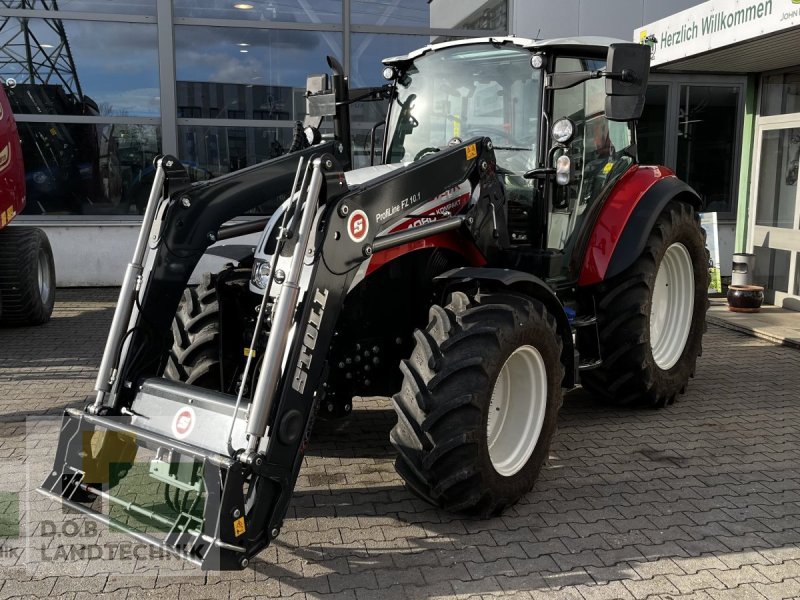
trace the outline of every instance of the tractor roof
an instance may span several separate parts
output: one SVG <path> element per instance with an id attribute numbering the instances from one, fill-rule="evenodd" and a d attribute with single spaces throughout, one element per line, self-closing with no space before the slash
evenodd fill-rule
<path id="1" fill-rule="evenodd" d="M 549 51 L 560 51 L 572 54 L 578 52 L 585 56 L 596 56 L 604 58 L 607 54 L 609 46 L 614 43 L 625 43 L 625 40 L 607 37 L 587 36 L 541 40 L 536 40 L 512 36 L 463 39 L 428 45 L 413 51 L 408 54 L 386 58 L 382 62 L 387 65 L 397 65 L 411 62 L 427 53 L 445 48 L 464 45 L 488 43 L 497 44 L 511 44 L 527 49 Z"/>

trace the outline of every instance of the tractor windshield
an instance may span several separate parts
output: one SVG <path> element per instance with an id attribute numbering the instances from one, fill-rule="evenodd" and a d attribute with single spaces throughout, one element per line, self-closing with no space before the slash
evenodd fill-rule
<path id="1" fill-rule="evenodd" d="M 397 84 L 397 96 L 390 112 L 387 163 L 415 161 L 448 145 L 479 136 L 491 137 L 499 166 L 514 173 L 523 173 L 535 167 L 539 125 L 541 89 L 541 71 L 531 67 L 529 51 L 510 45 L 495 46 L 487 43 L 446 48 L 420 57 L 401 77 Z"/>

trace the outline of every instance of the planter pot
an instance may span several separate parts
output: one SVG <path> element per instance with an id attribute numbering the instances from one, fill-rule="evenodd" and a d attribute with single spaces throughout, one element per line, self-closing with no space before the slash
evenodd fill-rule
<path id="1" fill-rule="evenodd" d="M 763 286 L 749 285 L 731 285 L 728 290 L 727 295 L 727 299 L 730 311 L 748 313 L 754 313 L 759 311 L 763 302 L 764 296 L 763 292 L 764 290 Z"/>

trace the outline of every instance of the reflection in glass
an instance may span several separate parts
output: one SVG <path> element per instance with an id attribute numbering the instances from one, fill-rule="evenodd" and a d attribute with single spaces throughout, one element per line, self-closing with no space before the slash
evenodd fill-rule
<path id="1" fill-rule="evenodd" d="M 459 38 L 447 37 L 435 37 L 416 35 L 357 34 L 356 34 L 352 34 L 351 39 L 351 86 L 356 87 L 368 87 L 384 85 L 386 82 L 382 75 L 383 66 L 381 61 L 385 58 L 404 55 L 432 43 L 450 41 Z"/>
<path id="2" fill-rule="evenodd" d="M 665 85 L 652 84 L 647 88 L 645 106 L 641 117 L 637 125 L 637 137 L 639 160 L 643 164 L 661 165 L 665 163 L 666 120 L 667 100 L 669 86 Z"/>
<path id="3" fill-rule="evenodd" d="M 342 61 L 342 37 L 340 33 L 308 31 L 186 26 L 175 26 L 176 65 L 177 80 L 184 82 L 205 82 L 259 86 L 294 87 L 305 89 L 307 75 L 314 73 L 330 73 L 325 57 L 329 54 Z M 218 108 L 222 108 L 221 100 L 215 99 Z"/>
<path id="4" fill-rule="evenodd" d="M 50 10 L 118 14 L 141 15 L 156 15 L 156 0 L 57 0 L 28 0 L 24 2 L 3 2 L 4 6 L 11 4 L 11 8 L 26 8 L 40 10 Z"/>
<path id="5" fill-rule="evenodd" d="M 153 175 L 153 159 L 161 150 L 160 127 L 146 125 L 37 123 L 19 122 L 26 176 L 27 200 L 25 214 L 78 214 L 82 215 L 137 214 L 143 212 Z"/>
<path id="6" fill-rule="evenodd" d="M 178 127 L 178 157 L 184 165 L 195 170 L 198 179 L 215 177 L 280 156 L 288 150 L 292 142 L 294 131 L 290 128 L 235 127 L 194 126 Z"/>
<path id="7" fill-rule="evenodd" d="M 305 115 L 305 87 L 250 85 L 227 83 L 229 84 L 186 81 L 178 81 L 176 86 L 177 98 L 177 118 L 284 120 L 302 120 Z"/>
<path id="8" fill-rule="evenodd" d="M 680 104 L 676 169 L 678 177 L 692 186 L 705 201 L 707 212 L 733 212 L 733 181 L 736 147 L 737 118 L 740 88 L 732 86 L 716 86 L 682 85 L 680 92 Z"/>
<path id="9" fill-rule="evenodd" d="M 798 165 L 800 158 L 800 128 L 767 130 L 763 132 L 762 138 L 756 209 L 756 225 L 786 228 L 793 228 L 797 193 Z"/>
<path id="10" fill-rule="evenodd" d="M 156 25 L 143 24 L 0 17 L 0 80 L 14 80 L 16 86 L 8 96 L 15 113 L 123 116 L 159 116 L 160 103 Z"/>
<path id="11" fill-rule="evenodd" d="M 768 116 L 800 112 L 800 72 L 789 72 L 762 76 L 762 92 L 761 115 Z"/>
<path id="12" fill-rule="evenodd" d="M 352 0 L 351 5 L 352 23 L 360 24 L 435 28 L 488 30 L 498 31 L 507 29 L 507 0 L 482 0 L 466 2 L 457 2 L 442 0 L 406 0 L 402 2 L 396 2 L 384 0 Z"/>
<path id="13" fill-rule="evenodd" d="M 754 279 L 756 285 L 760 285 L 768 289 L 788 293 L 789 289 L 789 273 L 791 253 L 785 250 L 772 249 L 761 247 L 754 247 L 754 253 L 756 256 Z"/>
<path id="14" fill-rule="evenodd" d="M 245 0 L 238 2 L 223 0 L 174 0 L 174 13 L 176 17 L 209 18 L 302 23 L 324 23 L 335 24 L 342 22 L 342 0 L 314 0 L 310 2 L 301 0 Z"/>

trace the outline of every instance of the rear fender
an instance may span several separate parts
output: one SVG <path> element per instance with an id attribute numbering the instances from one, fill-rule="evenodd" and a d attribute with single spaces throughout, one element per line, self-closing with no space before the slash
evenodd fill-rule
<path id="1" fill-rule="evenodd" d="M 558 332 L 562 339 L 562 362 L 565 368 L 565 377 L 563 387 L 570 389 L 576 384 L 577 378 L 575 373 L 577 366 L 570 323 L 560 300 L 549 286 L 542 280 L 528 273 L 509 269 L 464 267 L 447 271 L 434 279 L 434 283 L 439 285 L 442 299 L 448 293 L 475 283 L 490 287 L 494 290 L 506 290 L 523 294 L 542 302 L 548 311 L 556 320 Z"/>
<path id="2" fill-rule="evenodd" d="M 629 267 L 641 254 L 651 231 L 658 217 L 669 202 L 675 200 L 690 203 L 697 211 L 702 208 L 703 202 L 696 192 L 687 184 L 676 177 L 669 168 L 658 166 L 640 166 L 633 168 L 620 179 L 602 208 L 591 234 L 581 266 L 578 282 L 579 286 L 589 286 L 614 277 Z"/>

